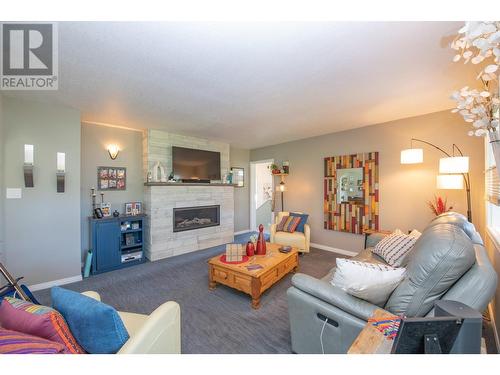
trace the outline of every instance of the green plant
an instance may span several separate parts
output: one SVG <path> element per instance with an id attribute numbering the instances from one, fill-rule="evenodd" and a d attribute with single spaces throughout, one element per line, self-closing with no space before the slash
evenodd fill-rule
<path id="1" fill-rule="evenodd" d="M 270 165 L 269 168 L 271 171 L 271 172 L 275 174 L 275 173 L 279 173 L 281 172 L 280 167 L 276 164 L 274 163 Z"/>

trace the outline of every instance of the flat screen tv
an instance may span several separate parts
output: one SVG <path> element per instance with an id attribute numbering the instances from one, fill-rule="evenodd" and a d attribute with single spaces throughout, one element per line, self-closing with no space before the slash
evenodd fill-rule
<path id="1" fill-rule="evenodd" d="M 221 180 L 220 153 L 211 151 L 192 149 L 174 146 L 172 149 L 172 157 L 173 171 L 175 178 L 185 181 L 193 182 L 197 181 L 210 182 L 210 180 Z"/>

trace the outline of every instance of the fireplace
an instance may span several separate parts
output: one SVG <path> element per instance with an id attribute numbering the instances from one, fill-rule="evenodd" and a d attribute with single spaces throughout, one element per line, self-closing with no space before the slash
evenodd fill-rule
<path id="1" fill-rule="evenodd" d="M 174 208 L 173 210 L 173 232 L 179 232 L 220 225 L 220 205 L 214 205 L 212 206 L 202 206 L 196 207 Z"/>

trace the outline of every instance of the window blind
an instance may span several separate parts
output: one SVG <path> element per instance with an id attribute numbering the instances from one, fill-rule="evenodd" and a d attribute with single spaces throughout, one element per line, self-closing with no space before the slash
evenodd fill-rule
<path id="1" fill-rule="evenodd" d="M 492 166 L 486 170 L 486 190 L 487 200 L 491 203 L 500 206 L 500 179 L 499 179 L 496 166 Z"/>

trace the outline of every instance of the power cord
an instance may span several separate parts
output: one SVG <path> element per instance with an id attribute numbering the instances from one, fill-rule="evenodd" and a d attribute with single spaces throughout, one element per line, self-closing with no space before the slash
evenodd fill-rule
<path id="1" fill-rule="evenodd" d="M 328 318 L 326 317 L 325 316 L 325 320 L 321 330 L 320 337 L 320 342 L 321 346 L 322 354 L 325 354 L 324 350 L 323 337 L 324 330 L 328 322 Z"/>

